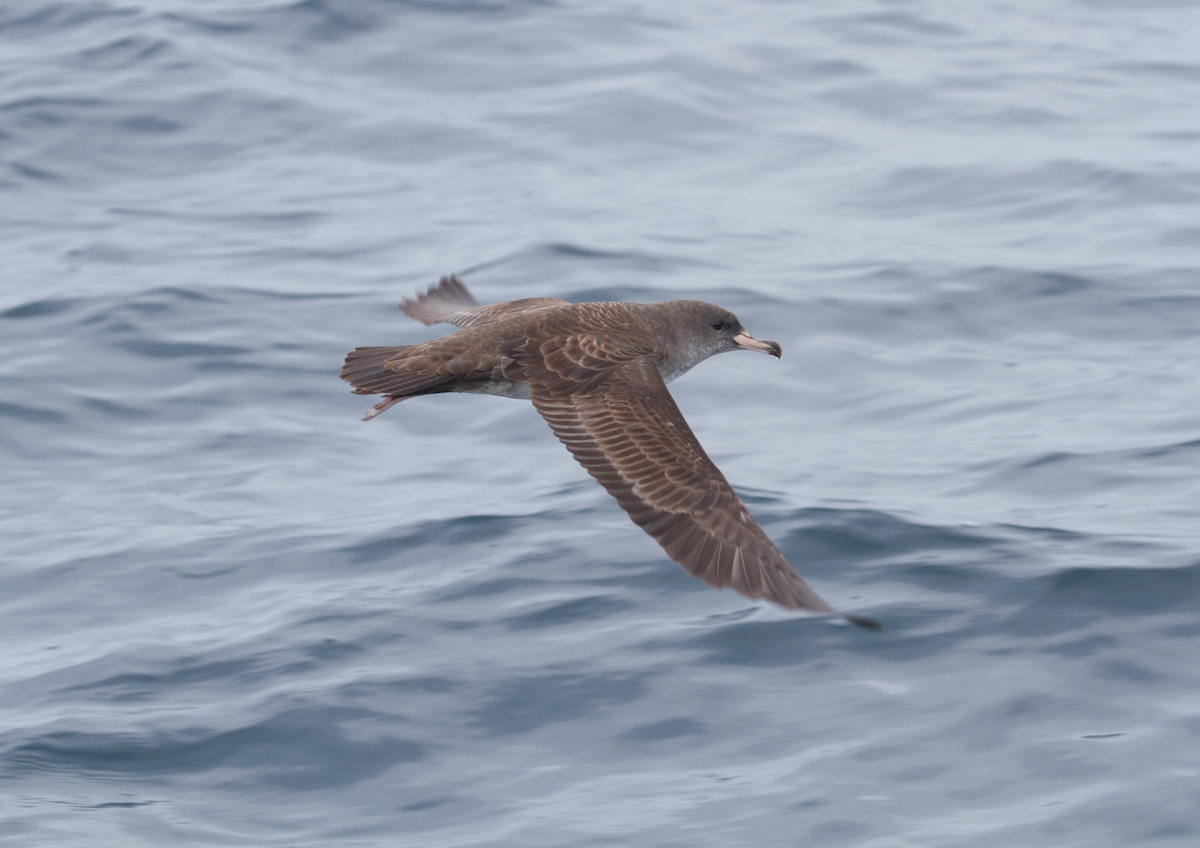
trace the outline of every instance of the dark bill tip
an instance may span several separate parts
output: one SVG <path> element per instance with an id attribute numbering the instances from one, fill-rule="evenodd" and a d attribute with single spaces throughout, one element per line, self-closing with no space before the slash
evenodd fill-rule
<path id="1" fill-rule="evenodd" d="M 741 349 L 757 351 L 773 355 L 777 358 L 781 358 L 782 352 L 781 346 L 776 342 L 756 339 L 744 331 L 733 336 L 733 341 Z"/>

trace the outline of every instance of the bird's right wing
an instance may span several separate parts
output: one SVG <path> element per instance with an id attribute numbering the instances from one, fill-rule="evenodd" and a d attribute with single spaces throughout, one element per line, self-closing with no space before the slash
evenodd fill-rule
<path id="1" fill-rule="evenodd" d="M 551 306 L 561 305 L 567 302 L 553 298 L 529 298 L 497 304 L 480 305 L 459 278 L 455 276 L 442 277 L 438 284 L 413 300 L 406 299 L 401 307 L 405 315 L 428 325 L 440 322 L 449 323 L 461 329 L 483 325 L 502 318 Z"/>

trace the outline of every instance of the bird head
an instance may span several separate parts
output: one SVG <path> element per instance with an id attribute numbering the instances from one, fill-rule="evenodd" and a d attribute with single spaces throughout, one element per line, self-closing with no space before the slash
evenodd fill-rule
<path id="1" fill-rule="evenodd" d="M 756 339 L 748 333 L 734 313 L 715 305 L 698 301 L 674 301 L 666 303 L 648 305 L 647 310 L 656 317 L 661 316 L 659 337 L 669 339 L 664 376 L 669 380 L 685 372 L 700 362 L 716 354 L 736 350 L 752 350 L 781 357 L 781 346 L 775 342 Z"/>

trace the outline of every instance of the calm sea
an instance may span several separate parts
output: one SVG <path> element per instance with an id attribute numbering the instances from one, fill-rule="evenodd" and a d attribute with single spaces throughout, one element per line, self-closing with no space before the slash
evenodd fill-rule
<path id="1" fill-rule="evenodd" d="M 219 0 L 5 0 L 0 22 L 0 845 L 27 848 L 221 846 L 870 846 L 1195 846 L 1200 838 L 1200 10 L 1191 2 L 883 2 Z M 483 299 L 706 299 L 733 309 L 753 335 L 781 342 L 783 361 L 745 354 L 712 359 L 671 387 L 698 436 L 796 567 L 834 606 L 883 620 L 876 634 L 749 602 L 688 577 L 579 469 L 529 404 L 488 396 L 419 398 L 363 424 L 368 405 L 336 378 L 344 353 L 355 345 L 412 343 L 441 333 L 402 318 L 395 304 L 454 271 Z"/>

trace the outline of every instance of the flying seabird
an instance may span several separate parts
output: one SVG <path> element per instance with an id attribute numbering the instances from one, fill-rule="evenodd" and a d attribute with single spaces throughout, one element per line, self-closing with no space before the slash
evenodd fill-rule
<path id="1" fill-rule="evenodd" d="M 749 598 L 769 600 L 784 607 L 841 616 L 860 626 L 878 630 L 876 620 L 837 613 L 808 586 L 753 518 L 724 476 L 705 453 L 665 386 L 713 354 L 740 349 L 782 356 L 779 343 L 752 338 L 731 312 L 706 302 L 683 300 L 649 304 L 602 302 L 575 304 L 552 298 L 532 298 L 481 306 L 457 277 L 451 276 L 401 307 L 406 315 L 427 325 L 446 321 L 460 332 L 415 345 L 357 348 L 347 355 L 340 375 L 359 394 L 385 395 L 363 418 L 368 420 L 409 397 L 447 392 L 466 392 L 529 399 L 578 462 L 615 498 L 620 506 L 687 572 L 718 588 L 730 587 Z"/>

